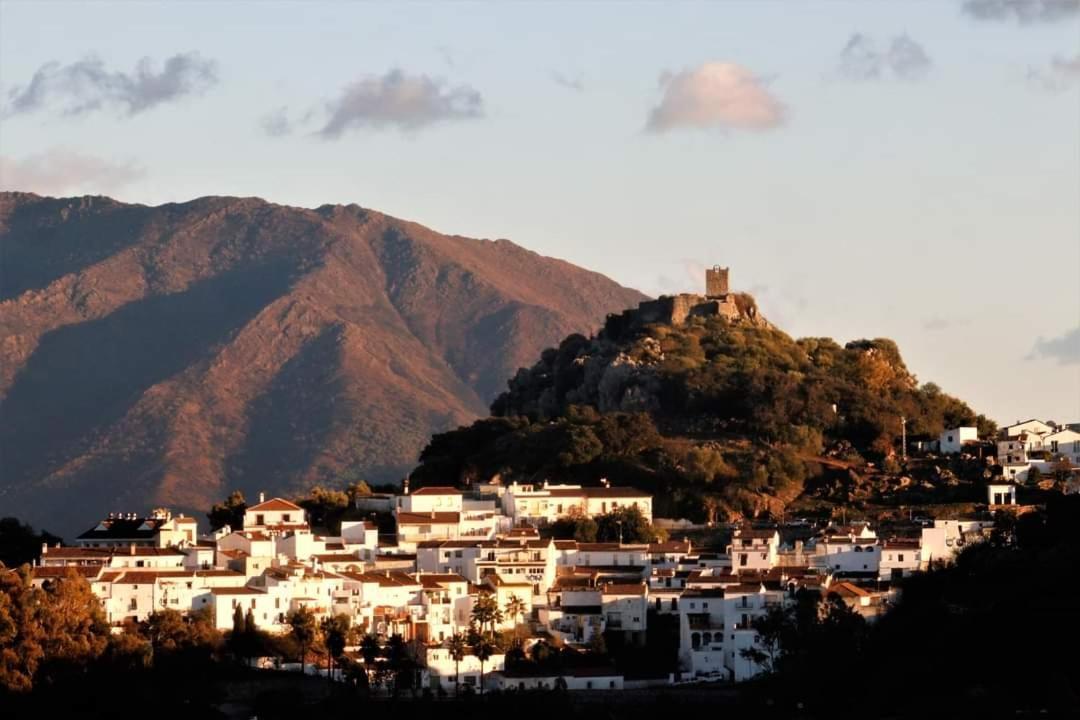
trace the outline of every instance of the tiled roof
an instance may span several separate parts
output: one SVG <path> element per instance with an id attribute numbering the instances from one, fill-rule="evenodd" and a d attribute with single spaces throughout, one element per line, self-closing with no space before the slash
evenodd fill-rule
<path id="1" fill-rule="evenodd" d="M 434 496 L 457 495 L 463 495 L 462 491 L 449 486 L 428 486 L 416 490 L 410 493 L 414 496 Z"/>
<path id="2" fill-rule="evenodd" d="M 398 525 L 458 524 L 460 521 L 460 513 L 456 512 L 431 512 L 427 513 L 405 512 L 400 512 L 397 516 L 397 521 Z"/>
<path id="3" fill-rule="evenodd" d="M 299 511 L 303 511 L 303 508 L 287 500 L 280 498 L 274 498 L 260 503 L 254 506 L 247 508 L 247 512 Z"/>

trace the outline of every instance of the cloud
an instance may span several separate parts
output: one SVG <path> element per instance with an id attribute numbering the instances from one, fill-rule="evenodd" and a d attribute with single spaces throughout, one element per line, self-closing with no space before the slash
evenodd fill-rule
<path id="1" fill-rule="evenodd" d="M 1040 337 L 1036 342 L 1031 353 L 1031 357 L 1038 357 L 1058 360 L 1058 364 L 1080 364 L 1080 324 L 1075 328 L 1066 332 L 1060 337 L 1047 340 Z"/>
<path id="2" fill-rule="evenodd" d="M 197 53 L 183 53 L 168 58 L 158 73 L 149 57 L 141 59 L 132 73 L 107 71 L 101 59 L 89 58 L 64 66 L 52 61 L 40 67 L 26 86 L 17 86 L 8 93 L 7 114 L 12 115 L 33 112 L 56 105 L 64 115 L 78 115 L 111 107 L 132 116 L 164 103 L 189 95 L 200 94 L 217 82 L 217 70 L 215 61 L 201 58 Z"/>
<path id="3" fill-rule="evenodd" d="M 1060 21 L 1076 16 L 1080 10 L 1080 0 L 966 0 L 963 6 L 963 11 L 974 19 L 982 21 L 1016 21 L 1022 24 L 1047 23 Z"/>
<path id="4" fill-rule="evenodd" d="M 563 87 L 579 92 L 584 91 L 583 75 L 579 72 L 572 74 L 565 74 L 559 71 L 551 71 L 551 79 L 557 84 Z"/>
<path id="5" fill-rule="evenodd" d="M 326 139 L 336 139 L 349 129 L 396 127 L 405 131 L 412 131 L 444 121 L 478 118 L 483 114 L 483 99 L 478 91 L 467 85 L 448 87 L 444 81 L 424 75 L 411 75 L 394 68 L 382 76 L 366 76 L 345 87 L 338 98 L 328 103 L 326 107 L 329 117 L 319 134 Z"/>
<path id="6" fill-rule="evenodd" d="M 743 67 L 733 63 L 721 62 L 708 62 L 697 68 L 673 74 L 666 73 L 660 77 L 664 93 L 660 103 L 650 112 L 645 129 L 652 132 L 663 132 L 678 128 L 717 128 L 759 130 L 768 130 L 782 125 L 786 114 L 783 106 L 768 90 L 762 80 Z"/>
<path id="7" fill-rule="evenodd" d="M 1052 92 L 1061 92 L 1067 90 L 1073 86 L 1080 83 L 1080 52 L 1073 58 L 1054 57 L 1047 68 L 1030 68 L 1028 72 L 1028 81 L 1035 87 Z"/>
<path id="8" fill-rule="evenodd" d="M 293 125 L 288 116 L 288 109 L 285 105 L 264 116 L 260 121 L 260 125 L 266 134 L 272 137 L 279 137 L 288 135 L 293 132 Z"/>
<path id="9" fill-rule="evenodd" d="M 849 79 L 859 81 L 874 80 L 889 77 L 908 80 L 917 79 L 925 75 L 933 64 L 923 46 L 906 35 L 894 36 L 886 50 L 879 50 L 871 37 L 860 33 L 853 33 L 841 53 L 839 68 L 840 75 Z"/>
<path id="10" fill-rule="evenodd" d="M 0 189 L 33 192 L 45 195 L 65 195 L 74 191 L 106 194 L 144 177 L 144 170 L 130 163 L 120 164 L 65 148 L 53 148 L 44 152 L 26 156 L 20 161 L 7 156 L 0 156 Z"/>

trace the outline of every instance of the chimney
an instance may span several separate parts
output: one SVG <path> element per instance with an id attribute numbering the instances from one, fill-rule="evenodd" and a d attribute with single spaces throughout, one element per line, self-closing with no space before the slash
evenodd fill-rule
<path id="1" fill-rule="evenodd" d="M 259 496 L 259 501 L 260 505 L 261 503 L 265 502 L 265 493 L 260 491 Z"/>
<path id="2" fill-rule="evenodd" d="M 403 479 L 403 494 L 408 496 L 409 492 L 409 478 L 407 477 Z"/>
<path id="3" fill-rule="evenodd" d="M 41 555 L 43 559 L 45 555 L 47 555 L 48 548 L 48 544 L 44 541 L 41 546 Z"/>
<path id="4" fill-rule="evenodd" d="M 136 554 L 136 547 L 134 543 L 131 543 L 129 547 L 129 552 L 131 556 L 137 555 Z"/>

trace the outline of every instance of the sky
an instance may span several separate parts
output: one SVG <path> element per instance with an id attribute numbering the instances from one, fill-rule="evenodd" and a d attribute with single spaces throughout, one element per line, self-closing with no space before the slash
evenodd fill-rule
<path id="1" fill-rule="evenodd" d="M 650 294 L 703 291 L 705 266 L 730 266 L 732 288 L 754 293 L 765 315 L 793 336 L 893 337 L 919 381 L 936 383 L 1002 424 L 1033 417 L 1080 421 L 1080 0 L 763 0 L 702 3 L 17 2 L 0 0 L 0 188 L 54 195 L 106 194 L 125 201 L 156 204 L 209 195 L 255 196 L 302 207 L 351 202 L 451 233 L 513 242 L 594 270 Z"/>

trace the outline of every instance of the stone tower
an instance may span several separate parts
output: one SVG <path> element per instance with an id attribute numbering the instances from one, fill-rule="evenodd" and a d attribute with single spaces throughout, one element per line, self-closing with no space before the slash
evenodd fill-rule
<path id="1" fill-rule="evenodd" d="M 706 296 L 710 298 L 717 298 L 726 296 L 729 292 L 729 268 L 725 267 L 716 266 L 706 270 Z"/>

